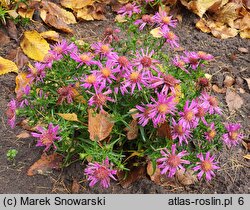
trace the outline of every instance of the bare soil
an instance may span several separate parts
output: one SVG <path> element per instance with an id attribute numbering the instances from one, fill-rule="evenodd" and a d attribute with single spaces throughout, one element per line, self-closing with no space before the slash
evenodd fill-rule
<path id="1" fill-rule="evenodd" d="M 28 169 L 35 161 L 39 159 L 42 153 L 42 149 L 35 147 L 35 142 L 33 138 L 19 139 L 15 136 L 23 130 L 18 127 L 12 130 L 8 127 L 5 113 L 8 102 L 14 97 L 15 81 L 16 74 L 11 73 L 0 77 L 0 183 L 0 193 L 71 193 L 71 187 L 73 180 L 77 180 L 80 184 L 80 193 L 183 193 L 250 193 L 249 176 L 250 176 L 249 163 L 243 156 L 248 153 L 241 145 L 229 150 L 225 147 L 218 155 L 221 168 L 217 173 L 216 177 L 209 183 L 203 182 L 186 187 L 162 187 L 155 184 L 146 176 L 134 183 L 131 187 L 124 189 L 117 183 L 112 183 L 111 187 L 106 190 L 95 187 L 91 189 L 85 180 L 83 175 L 84 165 L 79 162 L 60 170 L 47 175 L 38 175 L 31 177 L 26 175 Z M 233 113 L 228 112 L 225 100 L 225 94 L 216 94 L 223 104 L 225 114 L 224 119 L 236 120 L 242 124 L 245 135 L 245 139 L 249 139 L 250 111 L 250 90 L 244 78 L 250 78 L 250 41 L 238 37 L 222 40 L 215 38 L 208 34 L 203 33 L 195 29 L 196 16 L 189 12 L 183 9 L 183 22 L 175 29 L 175 33 L 179 36 L 181 45 L 185 49 L 191 51 L 196 51 L 201 50 L 213 54 L 216 59 L 207 66 L 205 71 L 213 76 L 212 83 L 222 87 L 226 75 L 233 77 L 236 81 L 233 87 L 237 90 L 244 89 L 238 94 L 243 98 L 244 103 L 241 109 Z M 114 24 L 112 18 L 112 14 L 108 14 L 108 21 L 81 22 L 75 26 L 76 38 L 91 41 L 97 40 L 102 34 L 105 28 Z M 18 34 L 17 41 L 10 39 L 8 43 L 0 43 L 0 56 L 7 58 L 11 57 L 10 52 L 17 48 L 21 37 L 24 30 L 35 28 L 41 31 L 47 27 L 42 25 L 36 26 L 31 26 L 24 28 L 18 27 Z M 14 163 L 7 161 L 6 155 L 7 151 L 12 148 L 17 149 L 18 153 L 15 159 Z M 239 46 L 248 49 L 247 53 L 239 52 Z M 70 38 L 69 34 L 65 37 Z"/>

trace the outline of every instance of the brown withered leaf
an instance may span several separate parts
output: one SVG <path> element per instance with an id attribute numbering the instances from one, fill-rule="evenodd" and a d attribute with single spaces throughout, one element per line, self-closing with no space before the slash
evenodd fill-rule
<path id="1" fill-rule="evenodd" d="M 43 2 L 41 3 L 42 7 L 40 10 L 40 16 L 45 23 L 55 28 L 63 31 L 67 33 L 73 33 L 73 31 L 68 24 L 75 24 L 76 22 L 75 16 L 70 12 L 62 8 L 51 2 Z"/>
<path id="2" fill-rule="evenodd" d="M 166 138 L 170 140 L 172 140 L 171 129 L 168 123 L 166 122 L 164 122 L 164 123 L 160 125 L 157 129 L 157 136 L 162 138 Z"/>
<path id="3" fill-rule="evenodd" d="M 238 50 L 239 52 L 244 53 L 248 53 L 249 51 L 247 48 L 243 47 L 239 47 Z"/>
<path id="4" fill-rule="evenodd" d="M 81 186 L 78 181 L 74 178 L 73 179 L 73 180 L 71 188 L 71 193 L 75 194 L 79 193 L 80 188 Z"/>
<path id="5" fill-rule="evenodd" d="M 113 128 L 114 124 L 109 114 L 103 110 L 98 113 L 95 113 L 92 109 L 88 109 L 88 130 L 90 134 L 90 139 L 93 141 L 101 141 L 108 137 L 110 134 Z"/>
<path id="6" fill-rule="evenodd" d="M 170 186 L 174 187 L 178 187 L 178 185 L 179 185 L 175 179 L 176 178 L 170 178 L 166 176 L 168 175 L 164 174 L 161 174 L 161 172 L 159 168 L 157 166 L 155 170 L 153 169 L 153 165 L 151 161 L 149 161 L 147 165 L 147 174 L 149 175 L 151 180 L 158 185 L 165 187 Z"/>
<path id="7" fill-rule="evenodd" d="M 214 26 L 208 26 L 211 28 L 211 32 L 216 38 L 225 39 L 232 37 L 233 37 L 237 36 L 238 32 L 238 30 L 233 28 L 228 27 L 225 25 L 219 25 L 218 22 L 216 27 L 216 25 Z"/>
<path id="8" fill-rule="evenodd" d="M 190 170 L 186 170 L 184 173 L 184 170 L 180 169 L 179 171 L 178 169 L 175 175 L 176 178 L 178 182 L 182 185 L 187 186 L 195 183 L 197 180 L 196 176 L 194 175 L 194 171 L 189 169 Z"/>
<path id="9" fill-rule="evenodd" d="M 138 134 L 138 125 L 137 120 L 133 119 L 130 123 L 128 128 L 127 126 L 124 130 L 128 133 L 126 135 L 128 140 L 133 140 L 137 138 Z"/>
<path id="10" fill-rule="evenodd" d="M 2 47 L 8 44 L 9 44 L 10 40 L 9 36 L 7 36 L 1 29 L 0 32 L 0 47 Z"/>
<path id="11" fill-rule="evenodd" d="M 216 85 L 214 85 L 213 84 L 212 89 L 215 93 L 222 93 L 222 94 L 226 93 L 226 88 L 220 88 Z"/>
<path id="12" fill-rule="evenodd" d="M 246 13 L 242 19 L 241 18 L 240 25 L 240 30 L 243 30 L 241 31 L 248 29 L 250 29 L 250 14 L 248 11 L 247 15 Z"/>
<path id="13" fill-rule="evenodd" d="M 23 139 L 31 137 L 30 133 L 26 131 L 23 131 L 16 136 L 18 139 Z"/>
<path id="14" fill-rule="evenodd" d="M 227 74 L 223 82 L 225 87 L 230 87 L 234 84 L 235 80 L 235 79 L 228 75 Z"/>
<path id="15" fill-rule="evenodd" d="M 135 166 L 130 169 L 127 176 L 126 175 L 124 171 L 118 171 L 117 175 L 120 185 L 121 183 L 122 188 L 128 188 L 132 184 L 141 178 L 145 175 L 145 166 L 140 165 L 140 166 L 135 167 Z"/>
<path id="16" fill-rule="evenodd" d="M 24 18 L 28 18 L 28 19 L 32 20 L 35 10 L 36 9 L 29 8 L 25 9 L 21 8 L 20 7 L 17 11 L 20 16 Z"/>
<path id="17" fill-rule="evenodd" d="M 40 159 L 37 161 L 28 169 L 27 174 L 29 176 L 33 176 L 37 174 L 40 174 L 45 175 L 51 172 L 53 168 L 54 169 L 60 169 L 62 163 L 63 157 L 60 155 L 56 153 L 50 154 L 52 155 L 48 155 L 44 153 L 43 153 Z"/>
<path id="18" fill-rule="evenodd" d="M 80 19 L 89 21 L 92 20 L 104 20 L 107 18 L 104 15 L 104 4 L 100 4 L 96 3 L 95 4 L 81 8 L 82 9 L 78 9 L 74 10 L 77 12 L 77 18 Z"/>
<path id="19" fill-rule="evenodd" d="M 233 91 L 229 88 L 227 88 L 226 95 L 226 102 L 228 106 L 230 112 L 232 112 L 232 111 L 240 109 L 244 102 L 242 98 L 234 91 Z"/>
<path id="20" fill-rule="evenodd" d="M 18 32 L 15 24 L 13 21 L 14 20 L 7 19 L 7 27 L 6 27 L 8 35 L 9 35 L 9 37 L 16 41 L 18 40 L 18 34 L 17 36 Z"/>
<path id="21" fill-rule="evenodd" d="M 52 30 L 48 30 L 50 31 L 46 31 L 39 34 L 45 39 L 51 40 L 52 41 L 59 42 L 59 38 L 60 36 L 58 32 Z"/>
<path id="22" fill-rule="evenodd" d="M 20 70 L 21 69 L 29 62 L 29 61 L 28 57 L 24 54 L 20 48 L 18 48 L 16 52 L 15 61 L 15 62 Z"/>
<path id="23" fill-rule="evenodd" d="M 250 160 L 250 154 L 246 154 L 248 155 L 243 156 L 244 158 Z"/>
<path id="24" fill-rule="evenodd" d="M 73 10 L 78 9 L 80 9 L 87 6 L 94 5 L 92 4 L 96 1 L 94 0 L 60 0 L 60 4 L 64 7 L 69 8 Z"/>
<path id="25" fill-rule="evenodd" d="M 211 31 L 211 30 L 207 25 L 206 20 L 203 18 L 202 18 L 197 22 L 196 23 L 196 28 L 200 29 L 202 32 L 206 33 L 210 33 Z"/>
<path id="26" fill-rule="evenodd" d="M 242 78 L 247 82 L 248 88 L 250 91 L 250 78 Z"/>

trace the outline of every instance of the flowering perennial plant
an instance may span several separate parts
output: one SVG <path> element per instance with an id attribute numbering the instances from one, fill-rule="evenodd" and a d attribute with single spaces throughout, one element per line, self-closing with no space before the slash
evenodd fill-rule
<path id="1" fill-rule="evenodd" d="M 32 136 L 37 137 L 37 146 L 44 147 L 45 152 L 55 152 L 64 154 L 66 166 L 77 157 L 81 160 L 89 162 L 84 172 L 92 187 L 99 182 L 102 187 L 106 188 L 110 186 L 110 180 L 116 180 L 117 170 L 127 170 L 130 152 L 135 151 L 143 157 L 155 162 L 161 173 L 171 178 L 176 174 L 177 170 L 188 168 L 194 170 L 200 180 L 205 173 L 205 179 L 209 181 L 214 177 L 219 163 L 215 161 L 216 157 L 209 155 L 221 149 L 223 141 L 228 146 L 236 146 L 243 137 L 240 131 L 240 124 L 223 123 L 220 116 L 222 112 L 219 106 L 219 101 L 209 92 L 208 85 L 204 72 L 201 68 L 207 61 L 212 60 L 213 56 L 204 52 L 190 52 L 186 51 L 182 54 L 167 56 L 166 51 L 180 46 L 178 37 L 171 31 L 171 27 L 176 27 L 177 21 L 165 12 L 158 12 L 153 15 L 146 14 L 144 7 L 142 11 L 135 3 L 128 3 L 117 12 L 127 18 L 128 24 L 120 26 L 122 30 L 118 29 L 107 28 L 104 33 L 103 40 L 84 47 L 78 48 L 76 44 L 64 40 L 52 46 L 44 61 L 30 68 L 28 73 L 24 73 L 28 83 L 16 89 L 18 98 L 10 100 L 7 111 L 8 121 L 12 129 L 18 116 L 27 118 L 30 125 L 37 125 L 37 132 L 32 132 Z M 154 37 L 147 34 L 154 27 L 159 27 L 162 37 Z M 144 1 L 144 5 L 152 5 L 153 1 Z M 126 29 L 126 38 L 120 31 Z M 170 128 L 164 130 L 163 135 L 161 130 L 166 126 Z"/>

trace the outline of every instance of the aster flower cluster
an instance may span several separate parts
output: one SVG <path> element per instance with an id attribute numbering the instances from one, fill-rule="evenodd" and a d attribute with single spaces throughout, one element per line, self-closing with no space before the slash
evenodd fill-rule
<path id="1" fill-rule="evenodd" d="M 194 81 L 198 81 L 204 74 L 200 68 L 204 62 L 213 59 L 212 55 L 202 52 L 192 52 L 184 51 L 184 55 L 177 55 L 170 64 L 164 57 L 157 38 L 146 44 L 141 45 L 136 42 L 131 46 L 130 40 L 120 40 L 119 29 L 106 28 L 103 39 L 89 45 L 86 49 L 78 48 L 76 44 L 64 40 L 52 46 L 44 61 L 35 63 L 25 75 L 26 82 L 17 89 L 17 98 L 10 101 L 7 108 L 8 122 L 13 129 L 18 115 L 28 118 L 32 124 L 40 124 L 32 134 L 37 140 L 36 146 L 44 147 L 44 152 L 50 152 L 55 151 L 67 154 L 67 157 L 74 157 L 78 154 L 80 159 L 89 161 L 84 172 L 91 188 L 99 183 L 104 188 L 109 187 L 111 180 L 116 180 L 117 169 L 124 170 L 123 157 L 130 151 L 134 151 L 140 147 L 144 151 L 143 155 L 149 157 L 153 156 L 162 174 L 166 174 L 170 178 L 174 177 L 177 171 L 190 167 L 197 175 L 198 179 L 204 178 L 209 181 L 215 176 L 214 170 L 219 169 L 219 163 L 215 161 L 215 156 L 211 154 L 211 145 L 218 146 L 223 142 L 229 147 L 238 145 L 243 137 L 240 130 L 240 124 L 226 123 L 224 127 L 219 119 L 222 114 L 217 98 L 209 93 L 209 90 L 201 90 L 196 87 Z M 173 48 L 179 47 L 178 38 L 170 29 L 176 27 L 177 22 L 163 10 L 153 15 L 145 14 L 133 23 L 142 31 L 147 25 L 159 27 L 159 32 L 165 41 Z M 118 11 L 119 14 L 129 17 L 142 12 L 135 3 L 128 3 Z M 100 135 L 108 133 L 107 137 L 101 143 L 90 140 L 89 133 L 91 129 Z M 169 126 L 169 139 L 156 135 L 163 124 Z M 138 134 L 132 144 L 128 140 L 125 127 Z M 89 110 L 104 115 L 103 119 L 97 122 L 91 119 Z M 199 153 L 191 149 L 190 142 Z M 95 128 L 89 128 L 89 123 L 93 123 Z M 150 4 L 154 1 L 148 0 L 144 4 Z"/>

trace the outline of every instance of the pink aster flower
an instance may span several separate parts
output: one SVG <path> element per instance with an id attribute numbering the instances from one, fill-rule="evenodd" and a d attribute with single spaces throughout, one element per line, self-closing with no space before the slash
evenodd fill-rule
<path id="1" fill-rule="evenodd" d="M 206 53 L 202 51 L 198 51 L 197 54 L 199 57 L 199 59 L 209 61 L 214 59 L 214 56 L 210 54 Z"/>
<path id="2" fill-rule="evenodd" d="M 149 116 L 152 120 L 155 128 L 160 123 L 164 123 L 166 120 L 166 115 L 168 114 L 172 114 L 173 116 L 176 109 L 175 105 L 176 107 L 175 97 L 173 96 L 168 97 L 168 96 L 162 93 L 157 93 L 157 101 L 153 98 L 151 96 L 151 101 L 154 103 L 147 106 L 150 107 L 150 111 Z"/>
<path id="3" fill-rule="evenodd" d="M 168 74 L 165 74 L 161 72 L 158 73 L 160 74 L 156 77 L 151 77 L 151 87 L 154 88 L 161 87 L 161 89 L 162 93 L 167 94 L 168 94 L 169 90 L 171 90 L 173 94 L 174 92 L 175 94 L 175 86 L 180 83 L 180 80 L 175 79 L 172 75 Z"/>
<path id="4" fill-rule="evenodd" d="M 105 67 L 100 61 L 98 64 L 99 70 L 95 70 L 91 71 L 91 72 L 96 74 L 99 79 L 102 85 L 103 83 L 104 87 L 107 83 L 111 84 L 112 82 L 116 80 L 116 78 L 114 74 L 118 72 L 118 71 L 113 69 L 113 63 L 108 61 L 107 60 Z"/>
<path id="5" fill-rule="evenodd" d="M 8 123 L 12 129 L 15 127 L 16 117 L 16 111 L 18 104 L 16 100 L 14 99 L 13 99 L 8 103 L 6 113 L 8 119 Z"/>
<path id="6" fill-rule="evenodd" d="M 134 13 L 139 14 L 141 11 L 139 7 L 139 6 L 136 5 L 136 3 L 129 3 L 125 5 L 118 10 L 117 13 L 122 15 L 123 16 L 128 15 L 128 17 L 131 17 Z"/>
<path id="7" fill-rule="evenodd" d="M 229 123 L 225 125 L 225 127 L 228 133 L 223 134 L 223 139 L 224 143 L 230 147 L 232 146 L 236 146 L 241 141 L 244 136 L 238 131 L 241 129 L 241 125 L 239 123 L 233 124 L 234 123 Z"/>
<path id="8" fill-rule="evenodd" d="M 132 64 L 128 59 L 126 56 L 119 56 L 115 54 L 113 54 L 109 59 L 108 61 L 114 64 L 112 65 L 115 66 L 114 70 L 118 72 L 119 72 L 119 76 L 123 77 L 123 74 L 128 71 L 132 70 Z"/>
<path id="9" fill-rule="evenodd" d="M 118 29 L 113 29 L 109 27 L 107 28 L 106 28 L 104 32 L 104 36 L 103 43 L 112 43 L 113 41 L 113 40 L 117 42 L 118 41 L 119 41 L 118 33 L 120 33 L 120 30 Z"/>
<path id="10" fill-rule="evenodd" d="M 213 140 L 216 135 L 216 131 L 215 128 L 214 123 L 211 123 L 209 127 L 207 132 L 205 132 L 205 136 L 206 140 L 208 140 L 210 142 Z"/>
<path id="11" fill-rule="evenodd" d="M 193 70 L 196 70 L 198 67 L 200 63 L 200 59 L 199 55 L 195 52 L 192 52 L 184 51 L 185 56 L 182 57 L 182 59 L 183 59 L 185 63 L 189 64 Z"/>
<path id="12" fill-rule="evenodd" d="M 112 93 L 113 92 L 109 89 L 104 92 L 103 91 L 105 87 L 106 86 L 100 86 L 99 88 L 95 88 L 95 93 L 92 93 L 88 91 L 87 92 L 93 96 L 89 99 L 88 104 L 90 106 L 95 106 L 97 108 L 101 108 L 99 109 L 103 110 L 103 106 L 105 106 L 107 102 L 107 101 L 114 102 L 115 102 L 115 100 L 108 96 L 108 95 Z"/>
<path id="13" fill-rule="evenodd" d="M 144 29 L 143 28 L 147 25 L 151 25 L 151 26 L 155 24 L 154 21 L 153 17 L 150 15 L 144 14 L 146 15 L 143 15 L 141 19 L 139 19 L 134 22 L 134 25 L 140 25 L 139 28 L 140 31 Z"/>
<path id="14" fill-rule="evenodd" d="M 151 118 L 150 119 L 149 115 L 151 108 L 146 105 L 143 104 L 143 106 L 137 105 L 136 104 L 136 109 L 139 110 L 139 113 L 138 113 L 134 116 L 139 119 L 138 122 L 141 126 L 145 127 L 148 123 Z"/>
<path id="15" fill-rule="evenodd" d="M 186 62 L 185 64 L 184 60 L 181 59 L 180 56 L 176 55 L 172 60 L 172 64 L 177 67 L 181 69 L 187 73 L 190 74 L 188 70 L 186 68 Z"/>
<path id="16" fill-rule="evenodd" d="M 51 69 L 54 62 L 55 61 L 60 60 L 61 58 L 61 57 L 51 53 L 47 53 L 44 58 L 42 62 L 45 66 L 45 68 L 47 68 Z"/>
<path id="17" fill-rule="evenodd" d="M 216 113 L 220 115 L 222 114 L 220 107 L 218 105 L 218 99 L 217 101 L 216 97 L 208 95 L 207 92 L 203 92 L 200 97 L 201 102 L 202 100 L 202 105 L 204 105 L 204 107 L 208 109 L 209 114 L 214 114 Z"/>
<path id="18" fill-rule="evenodd" d="M 128 92 L 126 91 L 129 86 L 131 89 L 131 95 L 133 94 L 136 87 L 139 89 L 137 90 L 142 90 L 142 86 L 143 84 L 146 88 L 148 86 L 147 81 L 146 73 L 145 72 L 135 71 L 129 71 L 131 72 L 127 72 L 124 74 L 125 82 L 124 80 L 121 84 L 121 89 L 127 89 L 122 91 L 124 92 Z"/>
<path id="19" fill-rule="evenodd" d="M 101 58 L 105 57 L 109 57 L 110 55 L 114 53 L 113 50 L 109 44 L 105 44 L 101 42 L 95 42 L 97 43 L 93 43 L 91 46 L 91 47 L 95 52 L 95 54 L 99 54 Z"/>
<path id="20" fill-rule="evenodd" d="M 189 100 L 187 100 L 184 106 L 184 111 L 179 113 L 181 117 L 180 122 L 181 124 L 182 122 L 183 126 L 189 128 L 189 129 L 194 128 L 198 125 L 196 115 L 198 111 L 197 109 L 195 100 L 192 100 L 189 106 Z"/>
<path id="21" fill-rule="evenodd" d="M 146 51 L 146 53 L 143 48 L 139 51 L 136 51 L 136 59 L 133 59 L 133 65 L 137 67 L 139 71 L 150 71 L 148 70 L 152 69 L 158 72 L 159 71 L 155 65 L 161 63 L 157 60 L 152 58 L 153 54 L 154 56 L 154 51 L 153 49 L 150 53 L 148 47 Z M 149 75 L 149 72 L 148 73 Z"/>
<path id="22" fill-rule="evenodd" d="M 89 178 L 86 179 L 91 182 L 90 183 L 89 186 L 92 187 L 97 183 L 100 182 L 100 185 L 105 188 L 108 188 L 110 185 L 110 178 L 114 180 L 116 180 L 117 179 L 113 176 L 117 174 L 117 171 L 110 168 L 112 164 L 109 163 L 109 161 L 108 156 L 101 164 L 97 162 L 91 163 L 90 162 L 84 171 L 85 175 Z"/>
<path id="23" fill-rule="evenodd" d="M 172 17 L 173 16 L 168 16 L 168 15 L 165 11 L 161 10 L 161 11 L 156 13 L 153 17 L 154 21 L 155 22 L 161 27 L 168 27 L 170 26 L 175 28 L 177 24 L 177 20 L 173 20 Z"/>
<path id="24" fill-rule="evenodd" d="M 95 72 L 89 75 L 85 75 L 80 81 L 84 83 L 79 86 L 81 86 L 87 89 L 90 89 L 92 87 L 96 87 L 101 84 L 101 82 L 99 78 L 100 76 L 96 73 L 98 72 Z"/>
<path id="25" fill-rule="evenodd" d="M 37 133 L 33 132 L 30 134 L 34 137 L 39 138 L 38 142 L 37 142 L 36 146 L 45 146 L 44 152 L 45 151 L 47 151 L 53 144 L 54 149 L 56 149 L 57 148 L 54 142 L 59 140 L 62 138 L 58 136 L 57 136 L 59 128 L 59 125 L 55 126 L 54 127 L 52 123 L 50 123 L 48 127 L 48 129 L 46 129 L 40 126 L 37 127 L 37 130 L 41 133 Z"/>
<path id="26" fill-rule="evenodd" d="M 172 133 L 171 131 L 172 137 L 173 139 L 177 139 L 178 137 L 179 141 L 179 145 L 182 145 L 182 142 L 186 142 L 184 143 L 188 144 L 188 139 L 190 139 L 192 137 L 190 129 L 189 129 L 183 125 L 180 121 L 177 124 L 176 122 L 173 117 L 172 120 Z"/>
<path id="27" fill-rule="evenodd" d="M 211 156 L 210 158 L 210 152 L 207 152 L 206 155 L 205 160 L 202 153 L 198 154 L 197 157 L 198 158 L 200 159 L 200 162 L 196 162 L 197 166 L 196 166 L 192 169 L 195 171 L 200 171 L 197 176 L 199 180 L 201 179 L 204 173 L 205 173 L 205 176 L 206 180 L 210 181 L 215 175 L 213 171 L 218 169 L 221 168 L 217 166 L 218 162 L 214 162 L 215 156 Z"/>
<path id="28" fill-rule="evenodd" d="M 158 167 L 160 170 L 161 168 L 161 174 L 166 174 L 168 171 L 168 177 L 173 177 L 178 169 L 181 169 L 185 171 L 185 168 L 181 165 L 184 164 L 190 164 L 190 161 L 186 160 L 183 160 L 182 157 L 186 156 L 189 154 L 185 150 L 177 154 L 176 153 L 176 144 L 173 144 L 171 148 L 171 152 L 167 149 L 166 148 L 161 150 L 161 155 L 164 157 L 157 159 Z"/>
<path id="29" fill-rule="evenodd" d="M 200 120 L 205 124 L 203 125 L 208 125 L 208 124 L 205 119 L 205 116 L 208 110 L 204 104 L 203 104 L 198 100 L 196 100 L 196 104 L 197 112 L 195 116 L 196 116 L 197 120 L 197 125 L 198 123 L 198 121 Z"/>
<path id="30" fill-rule="evenodd" d="M 177 48 L 179 47 L 178 38 L 172 31 L 171 32 L 167 26 L 163 26 L 160 30 L 160 35 L 161 35 L 165 38 L 167 43 L 169 43 L 169 45 L 173 48 Z"/>
<path id="31" fill-rule="evenodd" d="M 29 72 L 30 72 L 27 76 L 27 78 L 31 78 L 30 79 L 31 84 L 33 82 L 39 82 L 37 81 L 43 82 L 43 79 L 46 75 L 46 70 L 45 72 L 46 65 L 42 63 L 37 62 L 36 61 L 35 66 L 34 68 L 29 68 Z"/>
<path id="32" fill-rule="evenodd" d="M 79 54 L 73 52 L 73 53 L 70 54 L 70 57 L 74 60 L 80 64 L 77 67 L 77 68 L 85 64 L 85 65 L 89 66 L 98 64 L 97 63 L 97 62 L 93 60 L 94 56 L 93 54 L 88 52 L 89 53 L 85 53 Z"/>
<path id="33" fill-rule="evenodd" d="M 18 99 L 16 100 L 20 101 L 19 107 L 22 108 L 25 106 L 28 106 L 29 104 L 28 100 L 25 98 L 23 99 L 24 96 L 28 96 L 30 92 L 31 88 L 30 85 L 26 85 L 23 89 L 22 87 L 22 93 L 20 94 L 16 94 L 20 96 L 16 98 Z"/>

